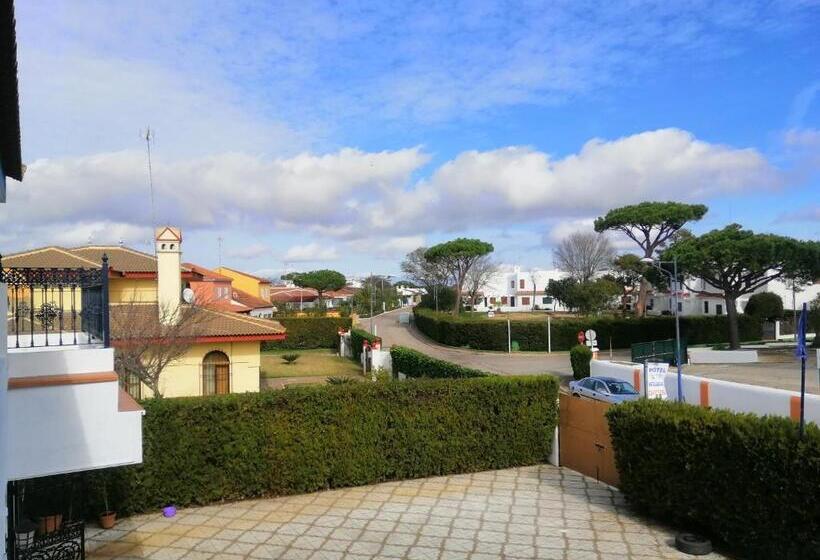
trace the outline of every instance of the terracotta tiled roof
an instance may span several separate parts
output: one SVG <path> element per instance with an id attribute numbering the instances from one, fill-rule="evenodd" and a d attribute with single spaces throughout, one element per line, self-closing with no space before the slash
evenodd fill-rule
<path id="1" fill-rule="evenodd" d="M 216 300 L 203 305 L 208 308 L 219 311 L 238 313 L 246 313 L 252 310 L 252 308 L 245 305 L 238 301 L 230 299 L 225 299 L 221 300 Z"/>
<path id="2" fill-rule="evenodd" d="M 196 316 L 190 335 L 200 339 L 214 339 L 230 337 L 238 337 L 249 340 L 261 340 L 285 334 L 286 330 L 279 322 L 251 317 L 246 315 L 221 311 L 199 307 L 196 311 L 201 314 Z M 111 334 L 113 340 L 121 340 L 128 331 L 127 324 L 133 321 L 145 321 L 149 324 L 157 324 L 159 315 L 157 305 L 153 304 L 114 304 L 110 306 L 111 322 Z"/>
<path id="3" fill-rule="evenodd" d="M 319 297 L 315 290 L 306 289 L 295 287 L 286 287 L 280 289 L 272 288 L 271 299 L 272 302 L 292 303 L 295 302 L 310 302 L 314 301 Z"/>
<path id="4" fill-rule="evenodd" d="M 270 284 L 271 282 L 270 280 L 245 272 L 234 269 L 227 267 L 221 266 L 223 267 L 219 267 L 219 270 L 225 271 L 225 270 L 241 275 L 251 278 L 260 282 L 261 283 L 265 283 Z"/>
<path id="5" fill-rule="evenodd" d="M 218 273 L 210 269 L 191 263 L 182 263 L 182 266 L 202 276 L 202 281 L 217 281 L 232 282 L 232 278 Z"/>
<path id="6" fill-rule="evenodd" d="M 85 246 L 69 249 L 69 251 L 74 254 L 96 262 L 100 262 L 104 253 L 109 257 L 109 266 L 116 271 L 121 272 L 151 272 L 156 273 L 157 269 L 156 262 L 156 258 L 152 255 L 129 248 L 117 246 Z"/>
<path id="7" fill-rule="evenodd" d="M 270 308 L 274 305 L 270 302 L 238 289 L 234 288 L 232 290 L 232 298 L 237 302 L 251 309 Z"/>
<path id="8" fill-rule="evenodd" d="M 81 256 L 59 247 L 51 246 L 2 256 L 2 267 L 11 268 L 55 268 L 88 269 L 100 268 L 102 260 L 94 261 Z"/>

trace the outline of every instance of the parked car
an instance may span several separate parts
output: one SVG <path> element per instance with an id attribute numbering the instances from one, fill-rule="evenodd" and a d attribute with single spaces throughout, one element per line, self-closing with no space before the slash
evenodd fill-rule
<path id="1" fill-rule="evenodd" d="M 572 381 L 569 385 L 572 396 L 585 397 L 614 404 L 639 399 L 640 395 L 630 383 L 622 380 L 610 377 L 588 377 L 577 381 Z"/>

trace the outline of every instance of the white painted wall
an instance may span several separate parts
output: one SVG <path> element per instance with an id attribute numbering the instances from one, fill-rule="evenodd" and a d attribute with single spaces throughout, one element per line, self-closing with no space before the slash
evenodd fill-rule
<path id="1" fill-rule="evenodd" d="M 478 301 L 474 310 L 484 312 L 492 308 L 497 311 L 508 312 L 525 312 L 533 310 L 533 303 L 542 310 L 561 311 L 565 309 L 555 300 L 547 304 L 543 304 L 543 298 L 547 297 L 544 291 L 548 284 L 549 280 L 556 280 L 566 277 L 563 271 L 543 269 L 523 270 L 518 266 L 502 266 L 496 274 L 481 289 L 484 297 Z M 522 297 L 528 297 L 531 302 L 527 305 L 522 304 Z M 501 302 L 501 297 L 506 297 L 508 304 L 504 306 Z M 511 297 L 515 297 L 515 306 L 509 305 Z M 496 298 L 496 304 L 489 303 L 492 297 Z M 522 289 L 521 284 L 522 279 L 524 283 Z M 535 290 L 535 294 L 533 298 L 533 290 Z"/>
<path id="2" fill-rule="evenodd" d="M 141 411 L 118 412 L 119 383 L 108 382 L 15 389 L 8 392 L 8 415 L 15 420 L 9 434 L 8 477 L 13 480 L 137 463 L 142 462 Z"/>
<path id="3" fill-rule="evenodd" d="M 708 384 L 709 406 L 740 412 L 746 412 L 761 415 L 774 415 L 792 417 L 792 399 L 800 395 L 796 392 L 759 386 L 705 378 L 693 375 L 683 374 L 682 379 L 684 401 L 697 405 L 701 403 L 701 384 Z M 642 370 L 642 365 L 629 362 L 612 362 L 604 360 L 592 360 L 591 365 L 591 376 L 610 376 L 633 383 L 637 373 L 642 394 L 645 386 Z M 820 395 L 807 394 L 805 402 L 805 420 L 820 424 Z M 666 393 L 671 401 L 677 399 L 677 372 L 673 370 L 665 378 Z"/>
<path id="4" fill-rule="evenodd" d="M 721 364 L 744 363 L 754 363 L 758 362 L 758 354 L 756 350 L 713 350 L 709 348 L 693 348 L 687 350 L 689 360 L 692 365 L 701 364 Z"/>

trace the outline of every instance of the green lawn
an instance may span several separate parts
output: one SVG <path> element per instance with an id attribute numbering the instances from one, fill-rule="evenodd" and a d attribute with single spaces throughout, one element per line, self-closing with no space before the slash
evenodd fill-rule
<path id="1" fill-rule="evenodd" d="M 355 362 L 347 358 L 338 357 L 333 349 L 313 349 L 311 350 L 279 350 L 262 352 L 261 359 L 261 375 L 265 378 L 300 377 L 311 376 L 361 376 L 361 367 Z M 282 354 L 295 353 L 301 355 L 293 364 L 287 364 L 281 358 Z"/>

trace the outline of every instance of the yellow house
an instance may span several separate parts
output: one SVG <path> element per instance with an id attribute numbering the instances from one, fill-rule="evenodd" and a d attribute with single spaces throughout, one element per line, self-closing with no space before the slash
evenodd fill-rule
<path id="1" fill-rule="evenodd" d="M 271 301 L 271 282 L 266 279 L 233 269 L 222 266 L 216 269 L 217 273 L 231 278 L 233 287 L 256 296 L 266 301 Z"/>
<path id="2" fill-rule="evenodd" d="M 130 323 L 137 322 L 148 325 L 188 316 L 184 312 L 188 306 L 181 301 L 185 282 L 201 279 L 201 275 L 181 264 L 182 234 L 176 227 L 157 228 L 155 239 L 156 256 L 121 246 L 88 246 L 73 248 L 47 247 L 5 256 L 0 262 L 4 268 L 34 269 L 40 271 L 57 268 L 83 270 L 100 268 L 104 254 L 109 258 L 109 297 L 112 346 L 127 344 Z M 163 396 L 172 397 L 260 391 L 260 342 L 285 339 L 285 330 L 280 323 L 219 310 L 197 307 L 197 319 L 184 355 L 163 369 L 159 383 Z M 64 291 L 61 300 L 59 292 L 52 290 L 34 297 L 35 308 L 46 302 L 61 303 L 65 317 L 79 315 L 82 294 Z M 151 397 L 148 387 L 133 378 L 122 380 L 130 394 L 136 398 Z M 10 307 L 10 322 L 15 322 L 14 311 Z M 31 294 L 24 300 L 16 294 L 18 301 L 31 301 Z"/>

